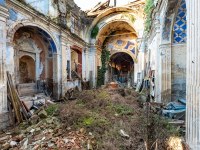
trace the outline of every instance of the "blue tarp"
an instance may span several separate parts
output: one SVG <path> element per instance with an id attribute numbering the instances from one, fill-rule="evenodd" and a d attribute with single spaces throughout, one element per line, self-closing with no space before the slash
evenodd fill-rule
<path id="1" fill-rule="evenodd" d="M 182 99 L 179 99 L 178 102 L 171 102 L 167 104 L 164 110 L 162 110 L 163 117 L 164 116 L 165 116 L 172 119 L 183 119 L 185 115 L 186 107 L 186 100 Z"/>

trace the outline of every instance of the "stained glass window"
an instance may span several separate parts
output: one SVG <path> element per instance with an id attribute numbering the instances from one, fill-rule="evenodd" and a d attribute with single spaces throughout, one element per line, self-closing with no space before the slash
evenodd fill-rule
<path id="1" fill-rule="evenodd" d="M 185 0 L 182 0 L 180 5 L 178 9 L 177 16 L 176 16 L 173 30 L 174 32 L 174 36 L 173 43 L 186 43 L 186 27 L 187 29 L 186 20 L 186 5 Z"/>

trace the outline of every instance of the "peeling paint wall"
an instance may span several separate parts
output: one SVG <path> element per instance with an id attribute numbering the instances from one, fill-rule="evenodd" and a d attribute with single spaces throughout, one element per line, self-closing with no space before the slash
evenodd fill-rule
<path id="1" fill-rule="evenodd" d="M 51 17 L 52 18 L 56 18 L 58 15 L 58 7 L 54 2 L 53 0 L 25 0 L 26 3 L 31 6 L 38 11 L 43 14 Z"/>
<path id="2" fill-rule="evenodd" d="M 176 45 L 172 46 L 172 100 L 176 100 L 180 98 L 186 98 L 186 45 L 184 44 L 180 44 L 182 45 Z"/>

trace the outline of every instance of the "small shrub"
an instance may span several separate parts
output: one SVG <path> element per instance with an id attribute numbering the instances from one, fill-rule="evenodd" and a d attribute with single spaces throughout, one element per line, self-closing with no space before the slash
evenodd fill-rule
<path id="1" fill-rule="evenodd" d="M 51 116 L 55 114 L 55 113 L 58 109 L 58 105 L 56 104 L 52 104 L 54 105 L 50 105 L 48 108 L 47 107 L 45 111 L 46 111 L 48 116 Z"/>
<path id="2" fill-rule="evenodd" d="M 109 98 L 109 94 L 105 91 L 101 91 L 97 96 L 97 98 L 101 100 L 105 100 Z"/>
<path id="3" fill-rule="evenodd" d="M 114 111 L 120 115 L 129 115 L 133 113 L 133 109 L 125 105 L 124 105 L 116 104 L 118 105 L 113 105 L 113 107 Z"/>
<path id="4" fill-rule="evenodd" d="M 94 118 L 90 117 L 88 118 L 84 118 L 83 121 L 83 125 L 88 126 L 92 125 L 94 122 Z"/>

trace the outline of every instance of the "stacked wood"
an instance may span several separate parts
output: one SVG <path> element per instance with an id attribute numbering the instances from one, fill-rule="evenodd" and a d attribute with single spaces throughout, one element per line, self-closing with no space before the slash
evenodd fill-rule
<path id="1" fill-rule="evenodd" d="M 26 108 L 22 102 L 21 102 L 17 91 L 12 80 L 12 78 L 8 71 L 7 73 L 7 83 L 8 99 L 8 104 L 9 108 L 10 116 L 12 119 L 12 124 L 14 124 L 16 119 L 16 122 L 17 124 L 23 122 L 23 120 L 27 120 L 30 117 L 28 112 Z M 14 115 L 13 113 L 14 111 Z"/>

